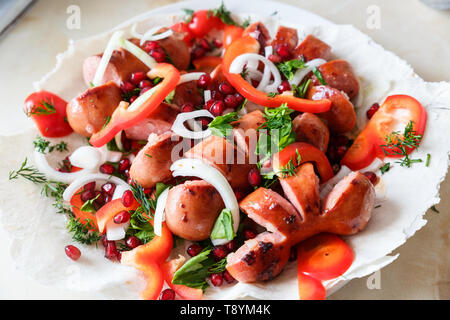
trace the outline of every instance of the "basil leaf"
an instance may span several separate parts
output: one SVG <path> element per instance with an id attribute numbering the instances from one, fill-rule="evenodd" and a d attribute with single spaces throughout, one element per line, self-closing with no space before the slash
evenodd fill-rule
<path id="1" fill-rule="evenodd" d="M 233 219 L 232 214 L 230 209 L 229 209 L 224 208 L 218 217 L 214 225 L 210 238 L 213 239 L 223 239 L 232 240 L 236 235 L 234 231 L 233 224 Z"/>

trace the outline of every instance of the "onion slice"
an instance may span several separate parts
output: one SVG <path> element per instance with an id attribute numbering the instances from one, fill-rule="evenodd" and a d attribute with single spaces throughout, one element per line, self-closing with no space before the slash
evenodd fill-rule
<path id="1" fill-rule="evenodd" d="M 154 232 L 157 236 L 161 236 L 162 232 L 162 222 L 165 221 L 165 216 L 164 212 L 166 205 L 168 195 L 169 191 L 169 188 L 166 188 L 159 196 L 157 200 L 154 217 Z"/>
<path id="2" fill-rule="evenodd" d="M 314 67 L 318 67 L 323 64 L 326 63 L 326 60 L 318 58 L 312 60 L 305 63 L 306 67 L 307 68 L 302 69 L 298 69 L 291 80 L 289 80 L 289 82 L 292 86 L 292 84 L 297 85 L 302 81 L 304 77 L 312 71 Z"/>
<path id="3" fill-rule="evenodd" d="M 200 77 L 206 73 L 202 72 L 192 72 L 190 73 L 182 74 L 178 83 L 178 85 L 179 85 L 186 82 L 192 81 L 199 80 Z"/>
<path id="4" fill-rule="evenodd" d="M 140 45 L 141 45 L 146 41 L 154 41 L 163 39 L 168 37 L 172 35 L 173 31 L 169 29 L 161 33 L 155 34 L 162 28 L 161 26 L 157 26 L 152 28 L 148 30 L 143 34 L 138 33 L 136 29 L 137 27 L 137 23 L 133 24 L 133 25 L 131 29 L 131 34 L 135 37 L 139 39 L 140 39 Z"/>
<path id="5" fill-rule="evenodd" d="M 202 109 L 204 110 L 198 110 L 190 112 L 180 113 L 177 116 L 172 126 L 171 130 L 178 135 L 185 138 L 196 139 L 202 139 L 207 137 L 211 135 L 211 131 L 208 129 L 201 131 L 193 131 L 189 130 L 184 126 L 184 122 L 194 119 L 198 117 L 209 117 L 214 119 L 214 117 L 209 111 Z"/>
<path id="6" fill-rule="evenodd" d="M 114 32 L 109 41 L 106 47 L 96 71 L 94 78 L 92 82 L 94 86 L 97 86 L 101 84 L 105 72 L 108 64 L 114 51 L 119 44 L 119 41 L 123 35 L 123 31 L 117 31 L 115 32 Z"/>
<path id="7" fill-rule="evenodd" d="M 216 190 L 218 191 L 221 196 L 226 208 L 230 209 L 233 219 L 233 228 L 236 234 L 238 229 L 240 220 L 238 202 L 232 188 L 227 180 L 219 170 L 197 159 L 181 159 L 174 162 L 170 168 L 174 177 L 181 176 L 197 177 L 202 179 L 213 185 Z M 227 243 L 228 239 L 214 239 L 212 244 L 217 245 Z"/>
<path id="8" fill-rule="evenodd" d="M 127 230 L 130 224 L 129 220 L 127 223 L 117 224 L 112 220 L 111 220 L 107 222 L 106 227 L 106 239 L 110 241 L 117 241 L 125 238 L 126 234 L 126 230 Z"/>
<path id="9" fill-rule="evenodd" d="M 120 37 L 119 41 L 120 45 L 126 50 L 133 54 L 134 55 L 145 64 L 145 65 L 151 69 L 157 64 L 156 60 L 151 57 L 148 53 L 143 50 L 138 46 L 127 40 Z"/>
<path id="10" fill-rule="evenodd" d="M 98 149 L 91 146 L 81 146 L 74 151 L 69 157 L 71 164 L 77 167 L 88 169 L 93 169 L 97 167 L 103 158 L 101 153 Z"/>

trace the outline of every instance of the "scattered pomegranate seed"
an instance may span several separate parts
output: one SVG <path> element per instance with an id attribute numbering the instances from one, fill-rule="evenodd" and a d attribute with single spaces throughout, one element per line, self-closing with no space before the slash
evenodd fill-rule
<path id="1" fill-rule="evenodd" d="M 256 168 L 254 168 L 250 170 L 248 174 L 248 180 L 251 186 L 255 187 L 259 185 L 261 182 L 261 175 L 258 169 Z"/>
<path id="2" fill-rule="evenodd" d="M 139 82 L 139 88 L 143 89 L 148 87 L 152 88 L 150 87 L 153 87 L 153 83 L 151 81 L 147 80 L 143 80 Z"/>
<path id="3" fill-rule="evenodd" d="M 297 258 L 297 251 L 296 247 L 291 247 L 290 251 L 289 260 L 290 261 L 295 261 Z"/>
<path id="4" fill-rule="evenodd" d="M 237 93 L 234 94 L 236 95 L 234 95 L 238 104 L 239 105 L 240 105 L 244 102 L 244 98 L 241 94 Z"/>
<path id="5" fill-rule="evenodd" d="M 101 189 L 104 194 L 111 196 L 113 195 L 116 188 L 116 185 L 113 183 L 109 183 L 109 182 L 102 185 Z"/>
<path id="6" fill-rule="evenodd" d="M 104 201 L 105 204 L 111 201 L 112 201 L 112 195 L 106 195 Z"/>
<path id="7" fill-rule="evenodd" d="M 290 54 L 288 46 L 286 44 L 282 44 L 276 48 L 276 52 L 278 56 L 279 56 L 284 60 L 286 60 L 290 58 L 291 54 Z"/>
<path id="8" fill-rule="evenodd" d="M 192 257 L 193 257 L 199 254 L 203 249 L 203 247 L 198 244 L 191 244 L 187 249 L 187 253 Z"/>
<path id="9" fill-rule="evenodd" d="M 224 100 L 224 96 L 221 92 L 214 90 L 211 94 L 211 98 L 214 100 Z"/>
<path id="10" fill-rule="evenodd" d="M 234 89 L 229 83 L 223 82 L 221 82 L 218 88 L 221 93 L 225 95 L 234 94 L 235 90 Z"/>
<path id="11" fill-rule="evenodd" d="M 224 103 L 224 102 L 219 100 L 214 102 L 210 109 L 211 114 L 215 116 L 221 116 L 225 108 Z"/>
<path id="12" fill-rule="evenodd" d="M 218 273 L 214 274 L 213 273 L 210 277 L 210 280 L 213 285 L 217 287 L 217 286 L 221 286 L 223 283 L 223 278 L 222 274 Z"/>
<path id="13" fill-rule="evenodd" d="M 82 201 L 83 202 L 87 202 L 85 201 L 92 200 L 96 195 L 95 190 L 86 190 L 81 193 L 80 197 Z"/>
<path id="14" fill-rule="evenodd" d="M 159 299 L 162 300 L 174 300 L 175 298 L 175 291 L 171 289 L 166 289 L 162 291 Z"/>
<path id="15" fill-rule="evenodd" d="M 234 193 L 236 197 L 237 201 L 239 201 L 243 199 L 245 195 L 244 193 L 238 190 L 234 191 Z"/>
<path id="16" fill-rule="evenodd" d="M 130 168 L 131 164 L 131 163 L 130 159 L 126 158 L 119 160 L 118 169 L 118 171 L 122 173 L 126 170 Z"/>
<path id="17" fill-rule="evenodd" d="M 125 151 L 130 151 L 131 149 L 131 143 L 132 143 L 130 139 L 128 139 L 124 131 L 123 131 L 121 135 L 121 140 L 123 147 Z M 135 97 L 137 98 L 137 96 L 133 96 L 132 98 Z M 130 98 L 130 103 L 131 101 L 131 99 Z"/>
<path id="18" fill-rule="evenodd" d="M 226 269 L 225 271 L 223 271 L 222 275 L 225 280 L 227 283 L 231 283 L 234 282 L 235 279 L 234 278 Z"/>
<path id="19" fill-rule="evenodd" d="M 216 48 L 220 48 L 224 45 L 223 44 L 220 40 L 216 39 L 213 40 L 213 44 Z"/>
<path id="20" fill-rule="evenodd" d="M 236 247 L 236 242 L 233 240 L 232 240 L 227 243 L 225 245 L 228 251 L 231 252 L 235 251 Z"/>
<path id="21" fill-rule="evenodd" d="M 206 50 L 201 47 L 199 47 L 195 48 L 192 52 L 192 58 L 193 60 L 198 59 L 204 56 L 206 52 L 204 51 Z"/>
<path id="22" fill-rule="evenodd" d="M 195 110 L 194 107 L 195 106 L 191 103 L 186 103 L 184 104 L 183 104 L 181 108 L 181 112 L 191 112 Z"/>
<path id="23" fill-rule="evenodd" d="M 81 255 L 81 254 L 80 250 L 76 247 L 72 245 L 67 245 L 65 248 L 65 252 L 68 257 L 75 261 L 79 259 Z"/>
<path id="24" fill-rule="evenodd" d="M 291 89 L 290 83 L 286 80 L 285 80 L 279 85 L 281 86 L 278 86 L 277 90 L 280 94 L 286 91 L 292 90 Z"/>
<path id="25" fill-rule="evenodd" d="M 144 49 L 149 53 L 150 51 L 160 48 L 159 43 L 156 41 L 148 41 L 145 45 Z"/>
<path id="26" fill-rule="evenodd" d="M 151 87 L 146 87 L 142 88 L 139 94 L 140 95 L 144 94 L 145 92 L 151 89 Z"/>
<path id="27" fill-rule="evenodd" d="M 105 204 L 105 198 L 106 198 L 104 194 L 103 193 L 99 191 L 95 191 L 95 195 L 96 199 L 95 198 L 94 203 L 96 206 L 96 210 L 97 210 L 102 206 Z"/>
<path id="28" fill-rule="evenodd" d="M 337 157 L 340 159 L 342 159 L 347 151 L 349 149 L 345 146 L 338 146 L 336 150 Z"/>
<path id="29" fill-rule="evenodd" d="M 366 114 L 368 119 L 371 119 L 375 113 L 379 110 L 380 107 L 378 103 L 374 103 L 369 109 L 370 110 L 367 110 Z"/>
<path id="30" fill-rule="evenodd" d="M 247 240 L 252 239 L 256 237 L 256 233 L 253 231 L 249 229 L 246 229 L 243 231 L 245 240 Z"/>
<path id="31" fill-rule="evenodd" d="M 106 240 L 108 239 L 107 238 L 106 235 L 102 235 L 101 237 L 101 241 L 104 247 L 106 248 L 108 243 L 113 241 Z"/>
<path id="32" fill-rule="evenodd" d="M 135 85 L 137 85 L 142 81 L 146 79 L 146 73 L 143 71 L 139 71 L 131 74 L 130 81 Z"/>
<path id="33" fill-rule="evenodd" d="M 233 108 L 233 109 L 237 107 L 238 103 L 236 97 L 233 95 L 227 95 L 224 99 L 224 103 L 227 108 Z"/>
<path id="34" fill-rule="evenodd" d="M 128 100 L 130 100 L 130 104 L 134 102 L 134 101 L 139 97 L 135 95 L 133 96 Z"/>
<path id="35" fill-rule="evenodd" d="M 118 251 L 117 255 L 117 259 L 120 263 L 121 261 L 122 255 L 122 251 Z"/>
<path id="36" fill-rule="evenodd" d="M 129 92 L 134 89 L 135 89 L 135 85 L 133 83 L 126 81 L 124 82 L 122 82 L 120 86 L 121 90 L 125 93 Z"/>
<path id="37" fill-rule="evenodd" d="M 208 126 L 209 124 L 212 120 L 209 118 L 205 118 L 203 117 L 199 119 L 200 122 L 203 128 L 209 127 Z"/>
<path id="38" fill-rule="evenodd" d="M 116 245 L 114 241 L 110 241 L 106 243 L 105 256 L 108 259 L 113 260 L 118 258 L 119 253 L 116 247 Z"/>
<path id="39" fill-rule="evenodd" d="M 199 40 L 199 46 L 203 48 L 204 50 L 209 51 L 211 50 L 211 46 L 209 42 L 205 39 L 203 38 Z"/>
<path id="40" fill-rule="evenodd" d="M 211 82 L 211 78 L 209 74 L 204 74 L 200 76 L 197 82 L 197 86 L 200 88 L 205 89 L 209 86 Z"/>
<path id="41" fill-rule="evenodd" d="M 126 239 L 125 244 L 126 244 L 128 248 L 133 249 L 139 246 L 141 243 L 140 239 L 135 236 L 131 236 Z"/>
<path id="42" fill-rule="evenodd" d="M 165 51 L 160 48 L 157 48 L 152 50 L 149 53 L 149 55 L 153 57 L 156 61 L 156 62 L 160 63 L 165 61 L 166 57 Z"/>
<path id="43" fill-rule="evenodd" d="M 377 183 L 378 179 L 377 175 L 373 172 L 369 171 L 363 173 L 370 181 L 374 186 Z"/>
<path id="44" fill-rule="evenodd" d="M 222 245 L 218 245 L 213 248 L 211 252 L 212 257 L 217 261 L 219 261 L 226 257 L 228 253 L 226 246 Z"/>
<path id="45" fill-rule="evenodd" d="M 125 223 L 129 221 L 131 216 L 129 212 L 124 210 L 115 215 L 113 219 L 114 223 L 119 224 Z"/>
<path id="46" fill-rule="evenodd" d="M 269 60 L 274 63 L 278 63 L 282 62 L 282 58 L 280 56 L 272 54 L 271 53 L 268 57 Z"/>
<path id="47" fill-rule="evenodd" d="M 88 183 L 83 186 L 83 189 L 84 191 L 89 190 L 95 190 L 96 184 L 96 182 L 94 181 L 89 183 Z"/>
<path id="48" fill-rule="evenodd" d="M 207 110 L 209 110 L 214 103 L 216 101 L 212 99 L 210 100 L 209 100 L 205 103 L 203 108 Z"/>
<path id="49" fill-rule="evenodd" d="M 126 190 L 123 194 L 121 200 L 123 205 L 128 208 L 129 207 L 131 207 L 134 202 L 134 198 L 133 194 L 131 190 Z"/>
<path id="50" fill-rule="evenodd" d="M 110 164 L 105 163 L 100 166 L 99 170 L 101 173 L 110 175 L 114 173 L 115 169 L 111 164 Z"/>

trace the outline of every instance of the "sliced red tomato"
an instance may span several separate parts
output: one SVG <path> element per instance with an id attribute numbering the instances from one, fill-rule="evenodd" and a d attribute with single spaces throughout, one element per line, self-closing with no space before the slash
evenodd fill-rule
<path id="1" fill-rule="evenodd" d="M 102 206 L 96 213 L 96 219 L 98 228 L 101 233 L 106 232 L 106 224 L 113 219 L 115 215 L 122 211 L 126 211 L 135 210 L 139 207 L 139 203 L 135 200 L 131 207 L 125 207 L 122 203 L 122 199 L 120 198 L 111 201 Z"/>
<path id="2" fill-rule="evenodd" d="M 300 243 L 297 247 L 298 271 L 321 280 L 328 280 L 333 279 L 345 273 L 354 261 L 354 255 L 353 251 L 339 236 L 332 234 L 319 234 Z"/>
<path id="3" fill-rule="evenodd" d="M 184 34 L 184 36 L 183 40 L 189 45 L 191 44 L 193 39 L 194 39 L 194 36 L 189 28 L 187 23 L 183 22 L 179 22 L 179 23 L 174 24 L 171 28 L 173 31 Z"/>
<path id="4" fill-rule="evenodd" d="M 172 282 L 173 276 L 177 270 L 181 267 L 184 259 L 180 258 L 178 259 L 174 259 L 164 262 L 161 266 L 162 272 L 163 270 L 164 279 L 171 289 L 173 289 L 179 297 L 185 300 L 201 300 L 203 295 L 203 289 L 197 289 L 182 285 L 173 284 Z"/>
<path id="5" fill-rule="evenodd" d="M 25 103 L 24 111 L 35 123 L 41 134 L 46 137 L 63 137 L 73 132 L 73 130 L 68 123 L 66 115 L 66 110 L 67 102 L 51 92 L 45 91 L 41 91 L 33 93 L 26 98 Z"/>
<path id="6" fill-rule="evenodd" d="M 288 162 L 292 160 L 294 166 L 298 166 L 299 164 L 297 160 L 299 154 L 301 157 L 300 163 L 313 162 L 322 182 L 324 182 L 330 179 L 334 176 L 334 173 L 326 155 L 321 151 L 315 147 L 307 143 L 297 142 L 293 143 L 274 155 L 273 160 L 273 170 L 276 172 L 280 171 L 281 168 L 286 166 Z"/>
<path id="7" fill-rule="evenodd" d="M 298 280 L 299 300 L 324 300 L 326 297 L 326 290 L 321 281 L 317 279 L 307 275 L 299 271 L 298 272 Z"/>
<path id="8" fill-rule="evenodd" d="M 95 214 L 94 214 L 90 212 L 81 211 L 81 207 L 83 206 L 83 202 L 81 199 L 81 193 L 84 189 L 80 188 L 71 199 L 70 202 L 72 211 L 75 217 L 75 218 L 79 219 L 80 223 L 84 224 L 91 223 L 94 225 L 93 231 L 98 229 L 97 221 L 96 218 Z"/>
<path id="9" fill-rule="evenodd" d="M 266 107 L 275 108 L 280 106 L 281 104 L 286 103 L 290 109 L 302 112 L 319 113 L 324 112 L 329 110 L 331 106 L 331 101 L 327 99 L 317 100 L 311 100 L 299 98 L 289 95 L 278 94 L 273 97 L 269 96 L 265 92 L 257 90 L 253 85 L 245 80 L 240 74 L 230 73 L 229 70 L 234 59 L 243 54 L 248 53 L 259 53 L 260 45 L 257 40 L 250 36 L 246 36 L 235 40 L 225 51 L 222 64 L 224 74 L 229 83 L 243 96 L 252 102 Z"/>
<path id="10" fill-rule="evenodd" d="M 223 44 L 224 48 L 226 48 L 230 46 L 234 41 L 242 37 L 244 30 L 241 26 L 226 25 L 224 29 L 223 40 Z"/>
<path id="11" fill-rule="evenodd" d="M 204 56 L 204 57 L 197 59 L 192 62 L 196 70 L 198 71 L 211 73 L 211 71 L 215 69 L 217 66 L 221 64 L 222 60 L 222 58 L 214 56 Z"/>
<path id="12" fill-rule="evenodd" d="M 194 36 L 198 38 L 202 38 L 213 29 L 221 29 L 225 26 L 221 19 L 214 16 L 207 10 L 200 10 L 193 13 L 191 21 L 188 23 L 188 27 Z"/>
<path id="13" fill-rule="evenodd" d="M 427 119 L 427 113 L 425 108 L 414 98 L 407 95 L 393 95 L 388 97 L 377 112 L 375 113 L 366 126 L 358 136 L 343 158 L 341 164 L 346 166 L 353 170 L 359 170 L 369 165 L 377 157 L 381 159 L 385 158 L 386 156 L 381 146 L 386 144 L 385 138 L 395 132 L 403 133 L 406 126 L 411 120 L 413 123 L 413 131 L 417 134 L 423 135 L 425 131 Z M 390 152 L 389 157 L 404 157 L 401 155 L 395 155 Z M 410 154 L 415 148 L 407 148 L 407 154 Z"/>

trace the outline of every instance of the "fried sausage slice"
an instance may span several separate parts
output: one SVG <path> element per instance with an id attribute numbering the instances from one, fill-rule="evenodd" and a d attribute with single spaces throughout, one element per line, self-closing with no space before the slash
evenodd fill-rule
<path id="1" fill-rule="evenodd" d="M 295 50 L 295 53 L 298 59 L 299 58 L 303 57 L 305 61 L 308 61 L 319 58 L 326 60 L 329 60 L 331 55 L 331 47 L 327 44 L 316 37 L 312 35 L 308 35 L 298 46 Z"/>
<path id="2" fill-rule="evenodd" d="M 220 195 L 212 185 L 203 180 L 192 180 L 176 186 L 169 191 L 165 210 L 166 223 L 172 233 L 184 239 L 195 241 L 200 241 L 209 238 L 215 222 L 219 214 L 225 206 Z"/>
<path id="3" fill-rule="evenodd" d="M 190 62 L 190 58 L 191 58 L 189 49 L 185 41 L 183 40 L 184 36 L 182 33 L 178 32 L 172 30 L 173 34 L 166 38 L 157 41 L 166 53 L 166 61 L 172 63 L 176 68 L 180 70 L 184 70 L 188 69 Z M 158 31 L 158 33 L 165 32 L 169 28 L 163 28 Z"/>
<path id="4" fill-rule="evenodd" d="M 195 107 L 203 104 L 204 97 L 203 96 L 198 89 L 197 85 L 197 81 L 192 81 L 186 82 L 179 85 L 175 88 L 175 92 L 173 100 L 173 104 L 177 105 L 178 107 L 182 107 L 186 103 L 192 103 Z"/>
<path id="5" fill-rule="evenodd" d="M 290 53 L 293 53 L 298 43 L 298 37 L 297 30 L 295 29 L 282 26 L 281 25 L 278 29 L 274 39 L 273 40 L 272 39 L 271 46 L 275 49 L 281 45 L 287 45 L 288 49 Z"/>
<path id="6" fill-rule="evenodd" d="M 307 93 L 307 99 L 320 100 L 325 98 L 330 99 L 332 103 L 330 110 L 327 111 L 316 115 L 325 120 L 329 129 L 337 133 L 344 133 L 352 130 L 356 123 L 356 114 L 353 105 L 345 95 L 337 89 L 326 86 L 314 86 L 309 89 Z"/>
<path id="7" fill-rule="evenodd" d="M 303 113 L 295 117 L 293 121 L 293 130 L 296 134 L 296 141 L 309 143 L 316 147 L 323 152 L 326 153 L 328 146 L 330 137 L 329 130 L 327 126 L 320 118 L 315 115 L 311 113 Z"/>
<path id="8" fill-rule="evenodd" d="M 121 89 L 113 82 L 111 81 L 107 83 L 96 87 L 90 88 L 69 102 L 66 109 L 67 113 L 67 120 L 74 131 L 83 136 L 89 137 L 100 130 L 117 107 L 122 99 Z"/>
<path id="9" fill-rule="evenodd" d="M 239 149 L 243 151 L 250 156 L 254 155 L 254 152 L 256 148 L 257 136 L 258 138 L 257 130 L 260 126 L 266 122 L 261 111 L 256 110 L 246 114 L 236 121 L 230 124 L 234 127 L 233 132 L 234 140 Z"/>

